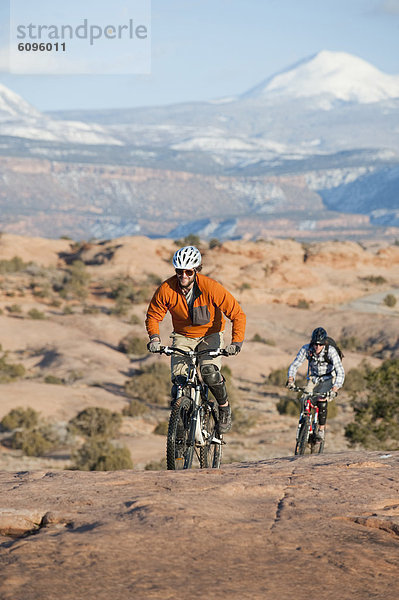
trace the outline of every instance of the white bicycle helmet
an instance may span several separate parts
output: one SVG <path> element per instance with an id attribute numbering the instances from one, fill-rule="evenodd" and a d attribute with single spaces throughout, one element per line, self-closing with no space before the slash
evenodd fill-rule
<path id="1" fill-rule="evenodd" d="M 196 247 L 192 246 L 183 247 L 176 251 L 173 257 L 173 266 L 177 269 L 194 269 L 201 265 L 201 255 L 199 251 Z"/>

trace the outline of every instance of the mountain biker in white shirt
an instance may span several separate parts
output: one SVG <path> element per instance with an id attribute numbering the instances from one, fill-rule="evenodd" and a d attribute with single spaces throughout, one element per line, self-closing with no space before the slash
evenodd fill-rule
<path id="1" fill-rule="evenodd" d="M 308 360 L 307 384 L 305 389 L 307 393 L 319 394 L 324 394 L 330 391 L 330 399 L 336 396 L 338 390 L 342 387 L 345 378 L 345 374 L 340 355 L 335 346 L 331 343 L 332 339 L 328 337 L 326 330 L 321 327 L 317 327 L 312 333 L 310 342 L 301 347 L 296 357 L 289 367 L 288 374 L 287 387 L 291 389 L 295 388 L 295 379 L 298 368 L 302 365 L 305 360 Z M 317 401 L 319 409 L 319 429 L 318 436 L 320 440 L 324 440 L 327 415 L 327 398 L 321 398 Z"/>

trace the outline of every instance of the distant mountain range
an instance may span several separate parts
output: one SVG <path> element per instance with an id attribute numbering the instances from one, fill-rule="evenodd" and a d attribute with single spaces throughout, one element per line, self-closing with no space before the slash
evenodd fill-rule
<path id="1" fill-rule="evenodd" d="M 42 114 L 4 86 L 0 86 L 0 174 L 4 175 L 0 202 L 5 230 L 34 229 L 28 233 L 45 235 L 65 233 L 99 237 L 142 233 L 148 235 L 175 235 L 190 232 L 223 238 L 246 235 L 263 235 L 338 236 L 384 235 L 386 228 L 399 227 L 399 76 L 385 74 L 363 60 L 346 53 L 323 51 L 273 76 L 238 97 L 157 107 L 118 110 L 53 112 Z M 47 172 L 45 189 L 32 174 L 40 161 L 50 161 L 55 166 Z M 6 172 L 16 168 L 15 160 L 22 175 L 13 180 Z M 42 224 L 50 213 L 56 225 L 50 229 Z M 174 198 L 173 189 L 183 197 Z"/>

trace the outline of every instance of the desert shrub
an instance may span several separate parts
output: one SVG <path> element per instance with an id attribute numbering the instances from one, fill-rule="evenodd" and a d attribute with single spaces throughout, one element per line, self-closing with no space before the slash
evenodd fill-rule
<path id="1" fill-rule="evenodd" d="M 83 314 L 93 314 L 95 315 L 100 313 L 100 309 L 98 307 L 90 305 L 84 305 L 83 310 Z"/>
<path id="2" fill-rule="evenodd" d="M 299 299 L 296 305 L 297 308 L 302 309 L 309 309 L 310 307 L 310 305 L 308 301 L 304 299 Z"/>
<path id="3" fill-rule="evenodd" d="M 81 448 L 74 452 L 72 456 L 73 462 L 72 468 L 77 470 L 88 471 L 109 471 L 130 469 L 134 468 L 130 452 L 128 448 L 124 446 L 118 446 L 106 439 L 93 437 L 87 440 Z"/>
<path id="4" fill-rule="evenodd" d="M 26 372 L 25 368 L 22 364 L 18 363 L 15 364 L 7 362 L 7 351 L 0 358 L 0 383 L 8 383 L 20 378 L 24 377 Z"/>
<path id="5" fill-rule="evenodd" d="M 218 248 L 222 246 L 222 242 L 216 238 L 211 238 L 209 242 L 209 249 L 211 249 Z"/>
<path id="6" fill-rule="evenodd" d="M 234 405 L 234 402 L 232 405 L 232 417 L 233 429 L 235 433 L 246 433 L 256 425 L 257 419 L 255 415 L 251 415 L 246 411 Z M 229 401 L 231 404 L 231 399 L 229 394 Z"/>
<path id="7" fill-rule="evenodd" d="M 21 449 L 24 455 L 31 456 L 42 456 L 54 449 L 57 445 L 57 438 L 49 425 L 43 424 L 41 426 L 31 429 L 23 429 L 14 431 L 10 442 L 13 449 Z"/>
<path id="8" fill-rule="evenodd" d="M 139 316 L 133 313 L 130 317 L 129 320 L 129 324 L 132 325 L 141 325 L 143 321 Z"/>
<path id="9" fill-rule="evenodd" d="M 288 367 L 284 368 L 281 368 L 273 370 L 269 374 L 266 379 L 266 383 L 270 385 L 281 386 L 285 386 L 285 385 L 287 381 L 287 377 Z"/>
<path id="10" fill-rule="evenodd" d="M 68 423 L 68 431 L 74 434 L 80 434 L 87 438 L 113 438 L 117 436 L 122 422 L 122 417 L 120 413 L 113 412 L 108 409 L 99 407 L 90 407 L 81 411 L 73 418 Z"/>
<path id="11" fill-rule="evenodd" d="M 360 393 L 364 391 L 366 386 L 367 376 L 371 369 L 370 365 L 366 362 L 363 361 L 357 368 L 350 369 L 346 374 L 345 377 L 344 387 L 345 391 L 353 395 Z"/>
<path id="12" fill-rule="evenodd" d="M 143 401 L 156 404 L 165 405 L 168 403 L 170 396 L 171 383 L 170 378 L 170 370 L 168 366 L 160 362 L 156 362 L 145 368 L 125 383 L 125 392 L 129 397 L 141 399 Z"/>
<path id="13" fill-rule="evenodd" d="M 81 371 L 75 370 L 71 370 L 70 372 L 69 370 L 64 380 L 64 383 L 68 384 L 72 384 L 75 382 L 84 378 L 84 373 Z"/>
<path id="14" fill-rule="evenodd" d="M 387 282 L 385 278 L 382 276 L 368 275 L 370 276 L 361 277 L 360 279 L 363 281 L 374 284 L 375 285 L 381 285 L 386 283 Z"/>
<path id="15" fill-rule="evenodd" d="M 163 436 L 167 435 L 168 431 L 168 421 L 163 421 L 159 423 L 158 423 L 156 427 L 154 429 L 153 433 L 157 435 L 161 435 Z"/>
<path id="16" fill-rule="evenodd" d="M 276 344 L 276 342 L 274 340 L 265 338 L 260 335 L 261 334 L 255 333 L 251 340 L 249 341 L 260 343 L 267 344 L 265 345 L 275 346 Z"/>
<path id="17" fill-rule="evenodd" d="M 344 432 L 351 445 L 359 444 L 369 449 L 386 450 L 399 449 L 399 359 L 391 359 L 383 362 L 381 366 L 375 369 L 368 368 L 365 377 L 364 391 L 353 395 L 351 401 L 355 415 L 354 421 L 348 424 Z"/>
<path id="18" fill-rule="evenodd" d="M 20 314 L 23 312 L 22 307 L 18 304 L 14 304 L 10 306 L 8 306 L 6 307 L 7 311 L 12 314 Z"/>
<path id="19" fill-rule="evenodd" d="M 8 413 L 4 416 L 0 423 L 3 429 L 7 431 L 11 431 L 18 428 L 31 428 L 35 427 L 38 423 L 39 419 L 39 413 L 33 409 L 29 407 L 25 408 L 21 407 L 18 407 L 13 409 Z"/>
<path id="20" fill-rule="evenodd" d="M 190 233 L 182 239 L 177 240 L 176 239 L 174 243 L 179 247 L 188 246 L 192 245 L 198 248 L 201 244 L 200 237 L 197 235 Z"/>
<path id="21" fill-rule="evenodd" d="M 353 351 L 361 351 L 365 350 L 365 343 L 355 336 L 348 336 L 340 338 L 340 339 L 338 343 L 339 347 L 344 350 Z"/>
<path id="22" fill-rule="evenodd" d="M 108 296 L 115 300 L 115 306 L 113 310 L 114 314 L 118 314 L 119 310 L 119 314 L 125 314 L 130 309 L 132 304 L 137 304 L 149 301 L 152 295 L 152 289 L 147 285 L 140 285 L 136 283 L 130 278 L 117 278 L 109 282 L 110 291 Z"/>
<path id="23" fill-rule="evenodd" d="M 125 416 L 135 417 L 140 416 L 146 413 L 150 409 L 146 405 L 136 398 L 132 398 L 129 402 L 129 405 L 123 408 L 122 413 Z"/>
<path id="24" fill-rule="evenodd" d="M 384 298 L 383 300 L 384 304 L 390 308 L 392 308 L 396 305 L 397 301 L 396 297 L 392 294 L 387 294 Z"/>
<path id="25" fill-rule="evenodd" d="M 28 316 L 32 319 L 38 320 L 42 320 L 46 318 L 46 315 L 41 311 L 35 308 L 33 308 L 27 312 Z"/>
<path id="26" fill-rule="evenodd" d="M 240 285 L 239 290 L 240 292 L 251 289 L 251 284 L 247 282 L 244 282 Z"/>
<path id="27" fill-rule="evenodd" d="M 147 353 L 147 342 L 145 339 L 135 336 L 132 332 L 120 340 L 118 347 L 119 350 L 127 354 L 138 355 L 143 355 Z"/>
<path id="28" fill-rule="evenodd" d="M 47 384 L 62 385 L 65 383 L 63 379 L 57 376 L 50 374 L 49 374 L 45 376 L 44 381 Z"/>
<path id="29" fill-rule="evenodd" d="M 61 297 L 67 299 L 72 298 L 76 298 L 83 301 L 88 295 L 88 287 L 90 280 L 90 276 L 87 272 L 85 264 L 80 259 L 71 264 L 67 269 L 64 278 L 60 286 L 56 285 L 55 286 L 56 291 L 58 291 Z"/>
<path id="30" fill-rule="evenodd" d="M 153 273 L 149 273 L 148 275 L 147 273 L 147 283 L 152 286 L 160 286 L 162 282 L 162 278 L 161 278 L 157 275 Z"/>
<path id="31" fill-rule="evenodd" d="M 63 314 L 65 315 L 69 315 L 74 314 L 73 308 L 69 305 L 65 305 L 63 308 Z"/>
<path id="32" fill-rule="evenodd" d="M 166 470 L 167 467 L 166 462 L 166 458 L 163 458 L 158 461 L 151 461 L 145 465 L 144 469 L 147 470 L 153 471 Z"/>
<path id="33" fill-rule="evenodd" d="M 0 274 L 15 273 L 23 270 L 31 263 L 25 263 L 19 256 L 15 256 L 11 259 L 4 259 L 0 260 Z"/>
<path id="34" fill-rule="evenodd" d="M 298 416 L 300 411 L 300 402 L 299 397 L 284 396 L 279 399 L 276 405 L 277 412 L 282 415 L 294 416 Z"/>

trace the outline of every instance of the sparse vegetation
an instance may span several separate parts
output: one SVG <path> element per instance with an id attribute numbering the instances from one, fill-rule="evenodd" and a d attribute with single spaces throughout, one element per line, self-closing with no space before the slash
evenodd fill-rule
<path id="1" fill-rule="evenodd" d="M 378 275 L 378 276 L 373 275 L 369 275 L 369 276 L 362 277 L 360 278 L 362 281 L 376 285 L 382 285 L 388 282 L 386 280 L 383 276 Z"/>
<path id="2" fill-rule="evenodd" d="M 46 318 L 46 317 L 45 313 L 42 312 L 35 308 L 32 308 L 32 309 L 27 312 L 29 313 L 27 313 L 30 318 L 36 320 L 42 320 Z"/>
<path id="3" fill-rule="evenodd" d="M 0 260 L 0 274 L 7 274 L 19 272 L 24 270 L 30 263 L 25 263 L 19 256 L 15 256 L 11 259 L 4 259 Z"/>
<path id="4" fill-rule="evenodd" d="M 44 377 L 44 383 L 49 384 L 58 385 L 62 385 L 65 383 L 64 379 L 61 378 L 57 376 L 50 374 L 49 374 Z"/>
<path id="5" fill-rule="evenodd" d="M 300 411 L 300 405 L 299 394 L 297 397 L 289 396 L 284 396 L 280 398 L 276 405 L 277 412 L 282 415 L 294 416 L 298 416 Z"/>
<path id="6" fill-rule="evenodd" d="M 87 271 L 84 263 L 80 260 L 76 260 L 73 264 L 68 267 L 65 273 L 61 285 L 55 285 L 55 289 L 63 299 L 72 299 L 85 300 L 88 294 L 88 287 L 90 280 L 90 276 Z"/>
<path id="7" fill-rule="evenodd" d="M 0 423 L 3 430 L 7 431 L 11 431 L 18 428 L 22 428 L 31 429 L 35 427 L 38 423 L 39 419 L 39 413 L 30 407 L 25 408 L 21 407 L 18 407 L 13 409 L 8 413 L 4 416 Z"/>
<path id="8" fill-rule="evenodd" d="M 168 431 L 168 421 L 163 421 L 159 423 L 158 423 L 154 429 L 154 431 L 153 433 L 157 435 L 166 436 Z"/>
<path id="9" fill-rule="evenodd" d="M 201 244 L 201 241 L 199 236 L 191 233 L 183 238 L 184 239 L 177 240 L 176 239 L 174 243 L 179 247 L 188 246 L 194 246 L 198 248 Z"/>
<path id="10" fill-rule="evenodd" d="M 390 293 L 385 296 L 383 300 L 384 304 L 390 308 L 392 308 L 396 305 L 397 301 L 396 296 Z"/>
<path id="11" fill-rule="evenodd" d="M 261 343 L 272 346 L 276 346 L 276 342 L 274 340 L 265 338 L 260 335 L 261 334 L 255 333 L 251 340 L 250 341 L 254 342 Z"/>
<path id="12" fill-rule="evenodd" d="M 120 340 L 118 347 L 120 351 L 130 355 L 145 355 L 147 352 L 147 340 L 136 336 L 132 332 Z"/>
<path id="13" fill-rule="evenodd" d="M 130 469 L 134 468 L 130 452 L 127 447 L 117 445 L 108 439 L 94 438 L 89 438 L 73 455 L 73 469 L 85 471 L 109 471 Z"/>
<path id="14" fill-rule="evenodd" d="M 368 449 L 389 450 L 399 450 L 399 359 L 391 359 L 383 362 L 381 366 L 375 369 L 369 367 L 365 368 L 364 388 L 362 392 L 353 393 L 351 402 L 355 413 L 355 420 L 346 427 L 345 434 L 351 445 L 359 444 Z"/>
<path id="15" fill-rule="evenodd" d="M 7 306 L 6 308 L 9 313 L 14 314 L 22 314 L 23 311 L 21 306 L 18 304 L 12 304 L 11 306 Z"/>
<path id="16" fill-rule="evenodd" d="M 162 405 L 166 405 L 169 401 L 171 385 L 170 376 L 170 369 L 165 363 L 157 362 L 145 368 L 125 383 L 125 393 L 130 397 L 140 399 L 145 402 Z"/>
<path id="17" fill-rule="evenodd" d="M 13 448 L 22 450 L 23 454 L 29 456 L 43 456 L 59 445 L 60 441 L 58 436 L 54 427 L 44 420 L 40 420 L 40 413 L 29 407 L 25 408 L 19 407 L 11 410 L 8 414 L 4 416 L 1 422 L 2 429 L 13 433 L 8 440 L 9 445 Z"/>
<path id="18" fill-rule="evenodd" d="M 296 307 L 300 309 L 309 309 L 310 307 L 310 305 L 308 301 L 304 299 L 299 299 L 301 300 L 298 300 Z"/>
<path id="19" fill-rule="evenodd" d="M 16 380 L 25 376 L 26 371 L 24 366 L 19 363 L 15 364 L 7 362 L 8 353 L 4 352 L 0 359 L 0 383 L 8 383 Z M 0 350 L 1 352 L 1 345 Z"/>
<path id="20" fill-rule="evenodd" d="M 215 248 L 218 248 L 222 246 L 222 242 L 216 238 L 212 238 L 209 242 L 209 249 L 211 250 Z"/>
<path id="21" fill-rule="evenodd" d="M 141 416 L 146 413 L 149 409 L 145 404 L 136 398 L 132 398 L 129 402 L 129 405 L 123 408 L 122 413 L 125 416 L 134 417 Z"/>
<path id="22" fill-rule="evenodd" d="M 113 438 L 117 436 L 122 422 L 122 417 L 120 413 L 113 412 L 108 409 L 99 407 L 90 407 L 81 411 L 72 419 L 68 422 L 68 430 L 73 434 L 77 434 L 82 435 L 87 438 Z"/>
<path id="23" fill-rule="evenodd" d="M 167 466 L 166 463 L 166 459 L 165 457 L 157 461 L 152 461 L 146 464 L 144 468 L 145 470 L 156 471 L 162 470 L 166 470 Z"/>

